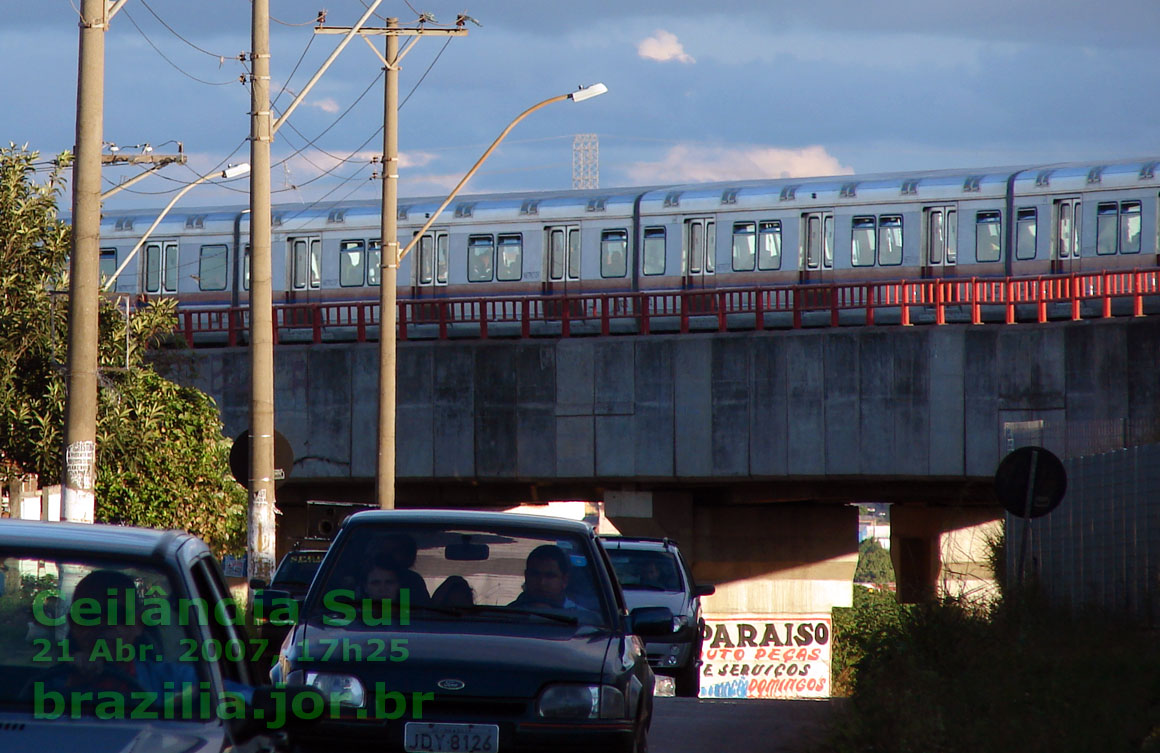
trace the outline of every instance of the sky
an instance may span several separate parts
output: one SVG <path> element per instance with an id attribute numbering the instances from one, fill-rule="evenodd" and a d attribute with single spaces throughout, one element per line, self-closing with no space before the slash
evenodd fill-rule
<path id="1" fill-rule="evenodd" d="M 412 27 L 424 12 L 446 25 L 469 13 L 466 38 L 420 38 L 403 62 L 400 78 L 400 197 L 444 196 L 515 116 L 538 101 L 599 81 L 610 91 L 586 102 L 553 104 L 523 120 L 468 185 L 466 193 L 571 189 L 574 136 L 597 134 L 601 188 L 709 181 L 985 167 L 1160 156 L 1160 3 L 1155 0 L 973 0 L 967 4 L 935 0 L 812 0 L 803 4 L 770 0 L 582 0 L 384 0 L 369 23 L 379 27 L 389 15 Z M 110 198 L 110 208 L 160 207 L 183 185 L 227 163 L 249 161 L 249 96 L 241 54 L 251 46 L 249 0 L 127 0 L 106 34 L 104 139 L 126 153 L 173 153 L 180 141 L 189 164 L 169 167 Z M 353 39 L 274 138 L 272 187 L 278 205 L 379 197 L 375 159 L 382 153 L 382 64 L 365 43 Z M 79 0 L 39 0 L 8 6 L 0 33 L 0 60 L 8 74 L 0 85 L 0 143 L 25 144 L 49 158 L 74 143 Z M 372 0 L 271 0 L 271 90 L 277 112 L 289 105 L 341 39 L 311 32 L 322 6 L 329 26 L 352 25 Z M 192 188 L 183 205 L 246 204 L 248 180 Z M 105 167 L 109 187 L 139 171 L 131 167 Z"/>

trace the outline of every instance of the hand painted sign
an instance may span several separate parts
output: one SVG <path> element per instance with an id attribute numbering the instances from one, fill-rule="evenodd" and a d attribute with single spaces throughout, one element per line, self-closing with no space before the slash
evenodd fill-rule
<path id="1" fill-rule="evenodd" d="M 822 698 L 830 696 L 830 683 L 832 620 L 829 614 L 784 614 L 780 615 L 732 615 L 716 617 L 707 614 L 702 654 L 700 698 Z"/>

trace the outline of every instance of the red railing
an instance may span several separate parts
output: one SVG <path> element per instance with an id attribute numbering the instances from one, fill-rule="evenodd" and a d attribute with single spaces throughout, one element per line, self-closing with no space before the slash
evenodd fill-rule
<path id="1" fill-rule="evenodd" d="M 1160 270 L 1153 269 L 1020 278 L 959 278 L 904 281 L 813 284 L 763 288 L 741 288 L 533 297 L 399 299 L 398 331 L 400 339 L 507 336 L 517 337 L 628 334 L 740 329 L 797 328 L 816 326 L 899 324 L 966 322 L 1046 322 L 1050 318 L 1144 316 L 1146 299 L 1154 300 L 1160 313 Z M 274 306 L 274 342 L 364 341 L 377 338 L 379 307 L 377 300 L 334 303 L 284 304 Z M 250 321 L 247 307 L 181 309 L 176 330 L 190 346 L 209 344 L 239 345 L 245 341 Z"/>

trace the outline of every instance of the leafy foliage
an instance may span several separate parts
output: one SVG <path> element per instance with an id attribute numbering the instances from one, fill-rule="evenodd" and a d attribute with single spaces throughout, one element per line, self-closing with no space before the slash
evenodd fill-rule
<path id="1" fill-rule="evenodd" d="M 126 315 L 112 299 L 102 298 L 99 317 L 99 388 L 97 430 L 98 462 L 96 488 L 98 521 L 187 530 L 205 539 L 219 554 L 243 550 L 246 519 L 246 494 L 228 473 L 229 441 L 222 436 L 220 416 L 211 397 L 162 379 L 145 360 L 146 353 L 170 339 L 175 320 L 175 303 L 162 299 Z M 67 159 L 58 160 L 42 183 L 34 181 L 38 153 L 12 145 L 0 149 L 0 324 L 0 477 L 36 472 L 46 484 L 59 483 L 66 387 L 68 226 L 57 218 L 57 206 Z"/>
<path id="2" fill-rule="evenodd" d="M 884 585 L 895 582 L 895 575 L 889 552 L 880 545 L 876 539 L 868 538 L 859 543 L 859 555 L 854 578 L 855 583 L 868 583 Z"/>

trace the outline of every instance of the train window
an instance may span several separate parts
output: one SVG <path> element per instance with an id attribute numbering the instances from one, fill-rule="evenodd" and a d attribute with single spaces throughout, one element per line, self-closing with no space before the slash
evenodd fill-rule
<path id="1" fill-rule="evenodd" d="M 601 237 L 601 276 L 608 278 L 624 277 L 627 272 L 627 230 L 603 230 Z"/>
<path id="2" fill-rule="evenodd" d="M 932 209 L 927 212 L 928 231 L 927 236 L 927 263 L 931 265 L 942 265 L 945 246 L 945 238 L 944 215 L 942 209 Z"/>
<path id="3" fill-rule="evenodd" d="M 646 275 L 658 275 L 665 273 L 666 259 L 666 230 L 662 227 L 652 227 L 644 229 L 644 243 L 642 272 Z"/>
<path id="4" fill-rule="evenodd" d="M 225 244 L 202 245 L 200 250 L 198 280 L 200 290 L 224 290 L 227 284 L 228 274 L 228 248 Z"/>
<path id="5" fill-rule="evenodd" d="M 579 228 L 574 227 L 569 229 L 568 234 L 568 273 L 569 279 L 579 279 L 581 271 L 581 251 L 580 232 Z"/>
<path id="6" fill-rule="evenodd" d="M 871 216 L 863 217 L 854 217 L 852 221 L 852 235 L 851 262 L 852 266 L 873 266 L 876 259 L 876 218 Z"/>
<path id="7" fill-rule="evenodd" d="M 177 286 L 178 258 L 177 243 L 148 243 L 145 248 L 145 292 L 151 293 L 176 292 Z"/>
<path id="8" fill-rule="evenodd" d="M 494 243 L 492 235 L 474 235 L 469 237 L 468 244 L 468 281 L 473 282 L 490 282 L 494 276 L 493 262 L 494 258 Z"/>
<path id="9" fill-rule="evenodd" d="M 564 228 L 549 228 L 548 233 L 548 271 L 550 280 L 562 280 L 565 274 L 566 258 L 566 236 Z"/>
<path id="10" fill-rule="evenodd" d="M 1036 255 L 1036 244 L 1037 210 L 1033 208 L 1018 209 L 1017 216 L 1015 258 L 1022 260 L 1034 259 Z"/>
<path id="11" fill-rule="evenodd" d="M 1114 202 L 1108 203 L 1098 203 L 1097 208 L 1097 254 L 1102 255 L 1115 254 L 1118 235 L 1118 205 Z"/>
<path id="12" fill-rule="evenodd" d="M 246 290 L 250 290 L 251 250 L 250 244 L 246 244 L 244 248 L 243 261 L 243 288 Z"/>
<path id="13" fill-rule="evenodd" d="M 117 250 L 114 246 L 110 248 L 101 248 L 99 260 L 99 276 L 103 284 L 115 274 L 117 266 Z"/>
<path id="14" fill-rule="evenodd" d="M 418 249 L 418 260 L 417 271 L 419 284 L 431 284 L 434 278 L 434 238 L 430 235 L 425 235 L 419 240 Z"/>
<path id="15" fill-rule="evenodd" d="M 1078 221 L 1079 201 L 1064 200 L 1055 202 L 1057 221 L 1055 243 L 1055 259 L 1065 259 L 1079 256 L 1078 233 Z"/>
<path id="16" fill-rule="evenodd" d="M 758 252 L 757 265 L 759 270 L 778 270 L 781 265 L 781 221 L 761 221 L 758 226 Z"/>
<path id="17" fill-rule="evenodd" d="M 818 267 L 820 263 L 821 247 L 821 219 L 820 215 L 810 215 L 807 219 L 806 246 L 805 262 L 807 268 L 813 269 Z"/>
<path id="18" fill-rule="evenodd" d="M 879 219 L 878 238 L 878 263 L 883 266 L 898 265 L 902 263 L 903 255 L 903 221 L 901 216 L 897 215 L 883 216 Z"/>
<path id="19" fill-rule="evenodd" d="M 381 239 L 371 239 L 368 242 L 366 277 L 367 275 L 367 284 L 371 286 L 380 286 L 381 264 Z"/>
<path id="20" fill-rule="evenodd" d="M 1125 201 L 1120 204 L 1120 254 L 1135 254 L 1140 252 L 1141 244 L 1141 203 L 1137 201 Z"/>
<path id="21" fill-rule="evenodd" d="M 823 264 L 825 268 L 832 268 L 833 264 L 834 246 L 834 219 L 832 214 L 825 214 L 823 222 L 823 240 L 824 244 L 823 253 Z"/>
<path id="22" fill-rule="evenodd" d="M 558 281 L 564 279 L 565 273 L 569 279 L 578 279 L 580 270 L 579 228 L 573 227 L 546 227 L 547 268 L 550 280 Z"/>
<path id="23" fill-rule="evenodd" d="M 1001 212 L 990 210 L 976 212 L 976 262 L 989 262 L 998 261 L 1001 255 Z"/>
<path id="24" fill-rule="evenodd" d="M 704 255 L 704 249 L 703 228 L 700 223 L 694 222 L 689 224 L 688 238 L 689 240 L 689 271 L 695 273 L 701 271 L 702 260 Z"/>
<path id="25" fill-rule="evenodd" d="M 945 254 L 946 264 L 951 265 L 955 264 L 957 253 L 957 212 L 953 209 L 946 211 L 946 252 Z"/>
<path id="26" fill-rule="evenodd" d="M 733 228 L 732 269 L 736 271 L 751 271 L 755 269 L 756 253 L 756 224 L 752 222 L 734 222 Z"/>
<path id="27" fill-rule="evenodd" d="M 316 289 L 320 288 L 321 266 L 321 241 L 317 238 L 290 238 L 292 263 L 292 284 L 294 289 Z"/>
<path id="28" fill-rule="evenodd" d="M 449 259 L 449 237 L 447 232 L 436 232 L 436 249 L 435 270 L 436 284 L 446 285 L 448 281 Z"/>
<path id="29" fill-rule="evenodd" d="M 345 240 L 340 242 L 339 261 L 339 282 L 342 287 L 360 286 L 364 285 L 365 249 L 365 240 Z"/>
<path id="30" fill-rule="evenodd" d="M 498 267 L 496 276 L 499 281 L 519 281 L 522 276 L 522 236 L 518 234 L 500 234 L 498 238 Z"/>

